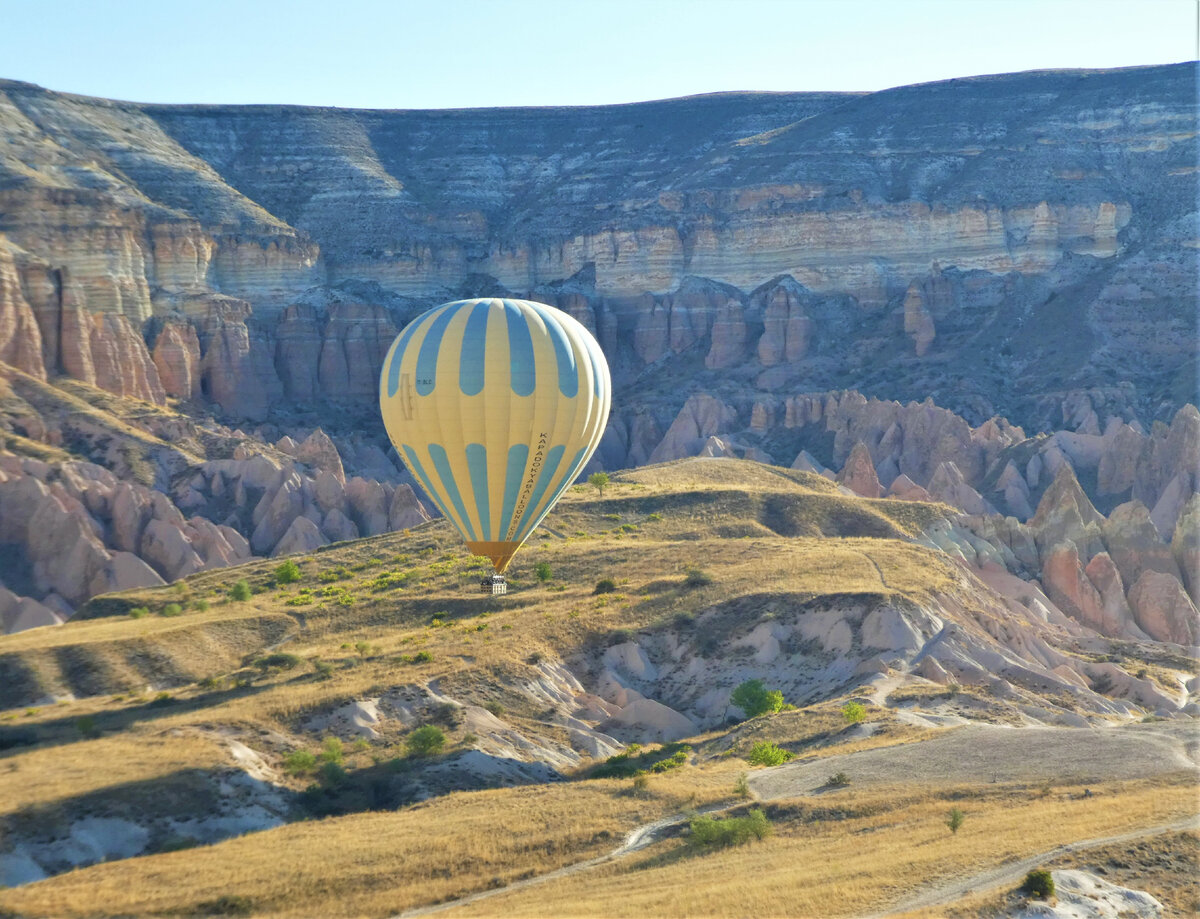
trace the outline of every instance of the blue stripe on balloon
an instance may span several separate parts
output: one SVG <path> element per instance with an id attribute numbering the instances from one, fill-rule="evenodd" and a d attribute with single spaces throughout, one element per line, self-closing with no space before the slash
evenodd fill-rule
<path id="1" fill-rule="evenodd" d="M 596 397 L 601 396 L 602 382 L 602 375 L 607 364 L 599 345 L 589 333 L 584 339 L 584 343 L 593 371 L 593 390 Z"/>
<path id="2" fill-rule="evenodd" d="M 409 341 L 428 317 L 428 313 L 419 316 L 407 325 L 401 333 L 398 341 L 392 351 L 392 359 L 388 368 L 388 397 L 394 397 L 398 389 L 400 369 L 404 351 Z"/>
<path id="3" fill-rule="evenodd" d="M 434 489 L 430 480 L 414 449 L 406 443 L 400 447 L 404 452 L 408 467 L 418 478 L 427 496 L 437 507 L 445 519 L 450 520 L 448 511 L 438 494 Z"/>
<path id="4" fill-rule="evenodd" d="M 420 345 L 416 370 L 416 392 L 424 397 L 432 392 L 436 384 L 436 368 L 442 340 L 447 326 L 464 304 L 458 302 L 447 305 L 433 320 Z"/>
<path id="5" fill-rule="evenodd" d="M 525 468 L 528 460 L 529 446 L 525 444 L 517 444 L 510 447 L 508 453 L 500 530 L 498 534 L 500 542 L 508 540 L 508 532 L 511 525 L 516 502 L 523 482 Z"/>
<path id="6" fill-rule="evenodd" d="M 490 300 L 475 303 L 466 324 L 460 361 L 460 388 L 465 395 L 474 396 L 483 390 L 485 379 L 485 351 L 488 321 L 490 313 Z"/>
<path id="7" fill-rule="evenodd" d="M 534 392 L 536 380 L 534 350 L 526 318 L 520 308 L 511 301 L 503 300 L 509 338 L 511 387 L 518 396 L 528 396 Z"/>
<path id="8" fill-rule="evenodd" d="M 482 540 L 493 541 L 488 484 L 487 451 L 484 445 L 476 443 L 466 445 L 465 451 L 473 492 L 483 531 Z"/>
<path id="9" fill-rule="evenodd" d="M 555 476 L 565 451 L 565 446 L 559 445 L 549 449 L 543 466 L 526 507 L 528 516 L 522 521 L 516 537 L 517 541 L 525 538 L 541 518 L 541 515 L 534 515 L 548 486 Z"/>
<path id="10" fill-rule="evenodd" d="M 443 447 L 437 444 L 429 444 L 428 449 L 442 485 L 454 506 L 466 532 L 466 538 L 471 541 L 479 540 L 467 512 L 460 491 L 449 463 L 448 455 Z"/>
<path id="11" fill-rule="evenodd" d="M 552 341 L 556 355 L 558 375 L 558 383 L 561 394 L 572 399 L 577 395 L 579 387 L 579 375 L 574 353 L 569 341 L 559 321 L 540 304 L 531 302 L 530 306 L 543 321 Z"/>

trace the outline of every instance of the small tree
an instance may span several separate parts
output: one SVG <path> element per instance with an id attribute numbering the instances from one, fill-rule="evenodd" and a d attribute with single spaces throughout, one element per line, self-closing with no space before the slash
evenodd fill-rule
<path id="1" fill-rule="evenodd" d="M 946 824 L 953 834 L 956 834 L 958 830 L 962 825 L 965 819 L 965 813 L 960 809 L 956 807 L 949 811 L 945 820 Z"/>
<path id="2" fill-rule="evenodd" d="M 769 713 L 776 713 L 782 708 L 784 700 L 781 692 L 777 690 L 767 690 L 761 680 L 753 679 L 742 683 L 731 693 L 730 702 L 742 710 L 750 718 Z"/>
<path id="3" fill-rule="evenodd" d="M 851 701 L 847 703 L 842 707 L 841 711 L 845 720 L 849 724 L 853 724 L 858 723 L 864 720 L 866 716 L 866 708 L 860 703 Z"/>
<path id="4" fill-rule="evenodd" d="M 439 728 L 433 725 L 428 725 L 415 729 L 406 740 L 406 744 L 411 755 L 427 755 L 435 753 L 442 749 L 446 740 L 444 732 Z"/>
<path id="5" fill-rule="evenodd" d="M 251 591 L 248 582 L 244 579 L 236 582 L 231 589 L 229 595 L 234 601 L 244 601 L 249 599 L 251 595 Z"/>
<path id="6" fill-rule="evenodd" d="M 300 569 L 296 562 L 292 560 L 288 560 L 276 567 L 274 574 L 277 585 L 283 585 L 293 583 L 299 581 L 302 577 Z"/>
<path id="7" fill-rule="evenodd" d="M 543 561 L 536 564 L 535 569 L 535 575 L 539 582 L 545 583 L 550 581 L 552 577 L 552 569 L 548 562 Z"/>
<path id="8" fill-rule="evenodd" d="M 606 472 L 597 472 L 589 476 L 588 483 L 597 489 L 600 497 L 603 498 L 603 490 L 609 483 L 609 478 Z"/>
<path id="9" fill-rule="evenodd" d="M 1021 889 L 1034 898 L 1049 899 L 1055 895 L 1055 885 L 1051 871 L 1044 869 L 1033 869 L 1026 876 Z"/>

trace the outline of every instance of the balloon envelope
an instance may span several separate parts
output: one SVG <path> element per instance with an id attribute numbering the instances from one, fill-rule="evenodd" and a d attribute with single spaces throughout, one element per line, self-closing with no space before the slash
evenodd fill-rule
<path id="1" fill-rule="evenodd" d="M 585 465 L 599 444 L 611 406 L 611 381 L 606 360 L 594 338 L 581 323 L 553 307 L 529 301 L 489 298 L 446 303 L 415 318 L 396 338 L 383 362 L 379 403 L 385 426 L 398 454 L 446 518 L 455 525 L 475 554 L 490 557 L 497 572 L 503 572 L 514 554 Z"/>

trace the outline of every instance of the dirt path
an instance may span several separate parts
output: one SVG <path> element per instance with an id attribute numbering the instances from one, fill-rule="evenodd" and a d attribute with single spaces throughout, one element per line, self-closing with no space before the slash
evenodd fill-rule
<path id="1" fill-rule="evenodd" d="M 660 840 L 666 831 L 689 820 L 691 815 L 675 814 L 638 827 L 631 831 L 620 846 L 609 853 L 563 867 L 548 873 L 514 882 L 506 886 L 482 891 L 453 900 L 427 906 L 410 908 L 391 919 L 402 919 L 426 915 L 469 904 L 500 894 L 509 893 L 574 874 L 609 862 L 645 848 Z M 728 810 L 730 806 L 701 809 L 698 813 L 717 813 Z"/>
<path id="2" fill-rule="evenodd" d="M 992 868 L 972 876 L 958 879 L 920 891 L 898 902 L 885 911 L 867 915 L 861 919 L 881 919 L 916 910 L 948 905 L 971 893 L 983 892 L 1022 880 L 1026 873 L 1064 855 L 1112 844 L 1158 835 L 1174 831 L 1200 828 L 1200 817 L 1193 816 L 1173 822 L 1106 837 L 1090 839 L 1068 844 Z"/>
<path id="3" fill-rule="evenodd" d="M 943 782 L 992 780 L 1085 779 L 1091 781 L 1136 777 L 1197 766 L 1186 749 L 1196 733 L 1190 726 L 1138 725 L 1107 729 L 1013 728 L 971 725 L 922 742 L 825 757 L 809 762 L 794 763 L 752 774 L 749 781 L 754 798 L 762 800 L 796 797 L 821 789 L 830 774 L 844 770 L 856 784 L 929 780 Z M 1199 825 L 1200 818 L 1190 817 L 1174 823 L 1110 837 L 1076 842 L 918 893 L 869 919 L 877 919 L 900 912 L 951 902 L 973 890 L 986 889 L 1021 877 L 1031 868 L 1061 854 Z M 633 829 L 618 848 L 606 854 L 500 887 L 441 903 L 408 909 L 392 919 L 424 916 L 555 880 L 619 859 L 660 841 L 667 831 L 686 822 L 690 815 L 676 814 Z M 708 808 L 701 813 L 720 813 L 738 805 Z"/>
<path id="4" fill-rule="evenodd" d="M 750 774 L 749 784 L 762 801 L 812 794 L 825 785 L 829 776 L 842 771 L 857 785 L 924 781 L 941 785 L 984 781 L 1086 783 L 1138 778 L 1197 767 L 1188 750 L 1195 731 L 1192 725 L 1135 724 L 1112 728 L 1017 728 L 971 724 L 921 742 L 803 760 Z"/>

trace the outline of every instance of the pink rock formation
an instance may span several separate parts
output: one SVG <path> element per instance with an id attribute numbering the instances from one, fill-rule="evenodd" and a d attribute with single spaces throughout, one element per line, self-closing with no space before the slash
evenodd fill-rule
<path id="1" fill-rule="evenodd" d="M 155 341 L 153 352 L 153 360 L 165 393 L 170 396 L 184 400 L 196 399 L 201 395 L 200 346 L 194 327 L 189 324 L 176 321 L 167 321 Z"/>
<path id="2" fill-rule="evenodd" d="M 92 315 L 89 342 L 95 385 L 116 394 L 159 404 L 165 404 L 165 396 L 156 365 L 149 355 L 144 341 L 124 315 L 105 313 Z"/>
<path id="3" fill-rule="evenodd" d="M 734 366 L 745 358 L 748 334 L 744 308 L 738 300 L 730 298 L 718 308 L 711 330 L 712 341 L 710 349 L 705 359 L 705 366 L 710 369 L 721 369 Z"/>
<path id="4" fill-rule="evenodd" d="M 1145 570 L 1128 593 L 1129 603 L 1133 610 L 1136 621 L 1143 631 L 1158 641 L 1172 642 L 1189 648 L 1200 642 L 1200 614 L 1184 590 L 1179 580 L 1162 572 Z"/>
<path id="5" fill-rule="evenodd" d="M 341 458 L 335 445 L 325 432 L 318 427 L 306 439 L 296 446 L 293 456 L 316 469 L 328 472 L 341 483 L 345 483 L 345 476 Z"/>
<path id="6" fill-rule="evenodd" d="M 649 458 L 651 464 L 695 455 L 703 446 L 708 437 L 724 432 L 737 420 L 737 411 L 705 393 L 689 398 L 661 441 Z"/>
<path id="7" fill-rule="evenodd" d="M 385 310 L 379 306 L 349 302 L 333 304 L 330 308 L 328 323 L 325 327 L 318 366 L 319 393 L 325 399 L 344 399 L 369 402 L 378 398 L 379 372 L 384 358 L 398 331 Z"/>
<path id="8" fill-rule="evenodd" d="M 814 328 L 813 322 L 808 316 L 804 302 L 806 290 L 790 276 L 785 276 L 757 290 L 752 294 L 751 301 L 754 306 L 762 310 L 764 329 L 757 346 L 758 360 L 766 367 L 799 361 L 807 355 Z"/>
<path id="9" fill-rule="evenodd" d="M 860 441 L 853 447 L 847 460 L 836 480 L 862 497 L 877 498 L 882 497 L 883 491 L 868 449 L 865 444 Z"/>
<path id="10" fill-rule="evenodd" d="M 0 232 L 0 361 L 11 365 L 41 380 L 46 379 L 46 370 L 42 354 L 43 341 L 36 317 L 22 290 L 20 277 L 17 268 L 15 248 Z"/>
<path id="11" fill-rule="evenodd" d="M 323 536 L 315 523 L 306 517 L 298 516 L 292 522 L 282 537 L 271 551 L 271 556 L 275 557 L 292 554 L 310 552 L 321 546 L 328 544 L 328 540 Z"/>

